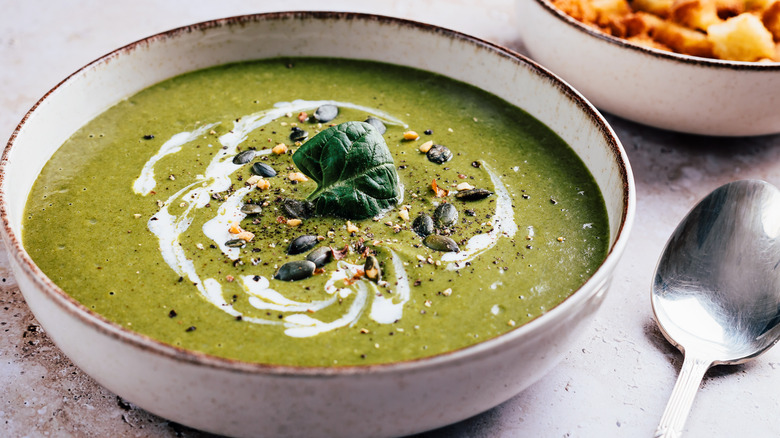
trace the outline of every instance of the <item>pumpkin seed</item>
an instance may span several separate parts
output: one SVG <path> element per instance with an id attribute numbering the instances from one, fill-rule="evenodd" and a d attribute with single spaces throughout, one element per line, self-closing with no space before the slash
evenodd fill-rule
<path id="1" fill-rule="evenodd" d="M 293 255 L 300 254 L 309 250 L 313 248 L 319 243 L 317 236 L 311 235 L 303 235 L 293 240 L 288 247 L 287 252 L 288 255 Z"/>
<path id="2" fill-rule="evenodd" d="M 339 110 L 335 105 L 326 104 L 317 108 L 314 113 L 314 116 L 317 121 L 322 123 L 329 122 L 337 117 Z"/>
<path id="3" fill-rule="evenodd" d="M 312 276 L 316 268 L 315 264 L 308 260 L 296 260 L 288 262 L 281 266 L 274 276 L 273 278 L 282 281 L 295 281 L 304 279 Z"/>
<path id="4" fill-rule="evenodd" d="M 260 205 L 249 203 L 247 203 L 242 206 L 240 210 L 243 213 L 249 215 L 254 215 L 259 214 L 263 211 Z"/>
<path id="5" fill-rule="evenodd" d="M 292 199 L 285 199 L 281 205 L 282 210 L 288 217 L 302 219 L 307 219 L 314 215 L 314 206 L 311 202 Z"/>
<path id="6" fill-rule="evenodd" d="M 321 268 L 331 261 L 333 257 L 333 253 L 331 247 L 324 246 L 314 250 L 306 256 L 306 260 L 313 262 L 317 268 Z"/>
<path id="7" fill-rule="evenodd" d="M 255 151 L 250 149 L 251 150 L 246 150 L 239 153 L 233 157 L 232 162 L 237 165 L 242 165 L 250 162 L 255 156 Z"/>
<path id="8" fill-rule="evenodd" d="M 368 117 L 365 121 L 365 122 L 373 126 L 379 133 L 383 135 L 386 131 L 386 127 L 383 122 L 379 119 L 374 117 Z"/>
<path id="9" fill-rule="evenodd" d="M 443 203 L 438 206 L 434 212 L 434 219 L 437 225 L 441 228 L 446 228 L 451 226 L 455 224 L 458 218 L 458 212 L 454 205 L 447 203 Z"/>
<path id="10" fill-rule="evenodd" d="M 418 216 L 414 219 L 412 223 L 412 227 L 413 231 L 421 237 L 425 237 L 434 232 L 434 222 L 432 218 L 427 214 L 423 213 Z"/>
<path id="11" fill-rule="evenodd" d="M 257 162 L 252 165 L 251 170 L 253 174 L 263 177 L 273 177 L 277 175 L 277 172 L 270 166 L 264 163 Z"/>
<path id="12" fill-rule="evenodd" d="M 457 199 L 465 201 L 474 201 L 483 199 L 493 194 L 493 193 L 485 189 L 476 188 L 474 189 L 466 190 L 458 192 L 455 196 Z"/>
<path id="13" fill-rule="evenodd" d="M 456 242 L 452 239 L 448 237 L 440 235 L 434 234 L 430 234 L 422 241 L 426 246 L 432 249 L 437 251 L 448 252 L 459 252 L 460 250 Z"/>
<path id="14" fill-rule="evenodd" d="M 426 154 L 428 160 L 436 164 L 441 164 L 451 159 L 453 155 L 451 151 L 446 146 L 440 145 L 433 145 Z"/>
<path id="15" fill-rule="evenodd" d="M 292 127 L 291 132 L 289 136 L 290 140 L 294 142 L 303 142 L 308 136 L 308 132 L 300 128 L 296 127 Z"/>
<path id="16" fill-rule="evenodd" d="M 381 269 L 378 261 L 375 256 L 370 255 L 366 257 L 364 265 L 364 271 L 365 275 L 368 279 L 377 283 L 381 281 Z"/>
<path id="17" fill-rule="evenodd" d="M 242 248 L 246 245 L 246 241 L 245 241 L 241 239 L 232 239 L 225 242 L 225 246 L 233 248 Z"/>

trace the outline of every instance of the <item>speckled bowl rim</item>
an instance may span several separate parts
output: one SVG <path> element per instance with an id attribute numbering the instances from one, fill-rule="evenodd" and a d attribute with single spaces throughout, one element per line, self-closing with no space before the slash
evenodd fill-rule
<path id="1" fill-rule="evenodd" d="M 720 68 L 737 70 L 774 71 L 780 71 L 780 62 L 756 62 L 725 60 L 701 57 L 671 52 L 635 44 L 624 39 L 601 32 L 580 22 L 554 6 L 549 0 L 532 0 L 540 5 L 555 17 L 572 27 L 588 35 L 599 39 L 616 46 L 646 54 L 650 56 L 670 61 L 680 62 L 685 64 L 710 68 Z M 516 0 L 520 1 L 530 1 L 528 0 Z"/>
<path id="2" fill-rule="evenodd" d="M 136 41 L 100 57 L 75 71 L 49 91 L 29 110 L 13 132 L 0 158 L 0 219 L 2 223 L 0 230 L 12 257 L 40 289 L 62 309 L 104 334 L 127 343 L 134 347 L 178 361 L 241 373 L 272 375 L 295 377 L 328 377 L 403 372 L 441 366 L 445 363 L 470 361 L 475 356 L 487 354 L 504 343 L 543 327 L 547 321 L 575 306 L 581 305 L 599 291 L 599 285 L 609 283 L 611 274 L 625 248 L 635 211 L 635 191 L 633 177 L 627 157 L 615 133 L 600 113 L 579 93 L 543 67 L 514 51 L 463 33 L 415 21 L 378 15 L 346 12 L 328 12 L 297 11 L 242 15 L 206 21 L 165 31 Z M 250 22 L 286 19 L 363 20 L 390 23 L 402 29 L 409 28 L 441 34 L 470 44 L 477 48 L 491 51 L 518 64 L 526 64 L 537 74 L 546 79 L 570 98 L 597 127 L 605 138 L 619 166 L 620 177 L 623 187 L 623 209 L 619 227 L 605 259 L 589 279 L 565 300 L 542 315 L 510 331 L 469 346 L 435 355 L 411 360 L 374 364 L 325 367 L 321 366 L 296 366 L 259 363 L 221 357 L 170 345 L 124 327 L 91 310 L 67 294 L 45 275 L 23 248 L 20 239 L 11 228 L 5 191 L 7 187 L 4 171 L 16 138 L 28 119 L 45 100 L 72 77 L 156 40 L 172 38 L 179 34 L 219 27 L 240 25 Z"/>

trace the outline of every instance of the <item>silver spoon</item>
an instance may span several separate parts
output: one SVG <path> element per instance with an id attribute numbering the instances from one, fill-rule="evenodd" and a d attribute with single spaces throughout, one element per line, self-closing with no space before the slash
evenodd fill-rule
<path id="1" fill-rule="evenodd" d="M 680 436 L 697 390 L 706 371 L 713 365 L 743 363 L 769 349 L 780 339 L 780 209 L 780 190 L 768 183 L 756 180 L 746 180 L 729 183 L 718 188 L 697 204 L 677 227 L 667 244 L 656 269 L 652 291 L 652 304 L 656 320 L 665 337 L 684 353 L 684 361 L 678 378 L 654 436 L 667 438 Z"/>

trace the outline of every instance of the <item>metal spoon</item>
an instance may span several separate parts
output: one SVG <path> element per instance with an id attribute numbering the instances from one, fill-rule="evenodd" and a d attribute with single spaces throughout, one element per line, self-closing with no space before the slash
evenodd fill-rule
<path id="1" fill-rule="evenodd" d="M 735 181 L 719 187 L 697 204 L 678 226 L 668 242 L 656 269 L 652 293 L 652 304 L 656 320 L 665 337 L 683 352 L 684 360 L 679 376 L 655 434 L 655 438 L 680 436 L 697 390 L 706 371 L 713 365 L 742 363 L 761 354 L 775 344 L 780 336 L 780 213 L 780 190 L 768 183 L 756 180 Z"/>

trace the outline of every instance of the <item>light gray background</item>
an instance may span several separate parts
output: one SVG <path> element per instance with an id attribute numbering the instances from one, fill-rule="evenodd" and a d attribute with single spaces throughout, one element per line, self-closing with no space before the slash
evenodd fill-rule
<path id="1" fill-rule="evenodd" d="M 649 288 L 655 263 L 666 240 L 678 222 L 698 200 L 720 184 L 742 178 L 761 178 L 780 186 L 780 136 L 733 139 L 688 136 L 645 127 L 607 115 L 630 157 L 637 183 L 638 207 L 634 230 L 601 313 L 573 350 L 542 380 L 500 407 L 457 424 L 422 435 L 427 438 L 454 437 L 651 437 L 683 361 L 677 350 L 669 346 L 655 327 L 649 301 Z M 0 136 L 4 142 L 30 107 L 49 89 L 84 64 L 118 47 L 157 32 L 208 19 L 258 12 L 289 10 L 343 10 L 391 15 L 453 28 L 521 51 L 513 0 L 399 1 L 204 1 L 16 1 L 4 0 L 0 20 Z M 28 310 L 9 270 L 5 255 L 0 248 L 0 436 L 84 436 L 203 437 L 209 435 L 173 424 L 122 401 L 82 373 L 50 342 Z M 710 369 L 697 395 L 685 437 L 743 436 L 780 437 L 780 349 L 774 349 L 748 365 Z"/>

